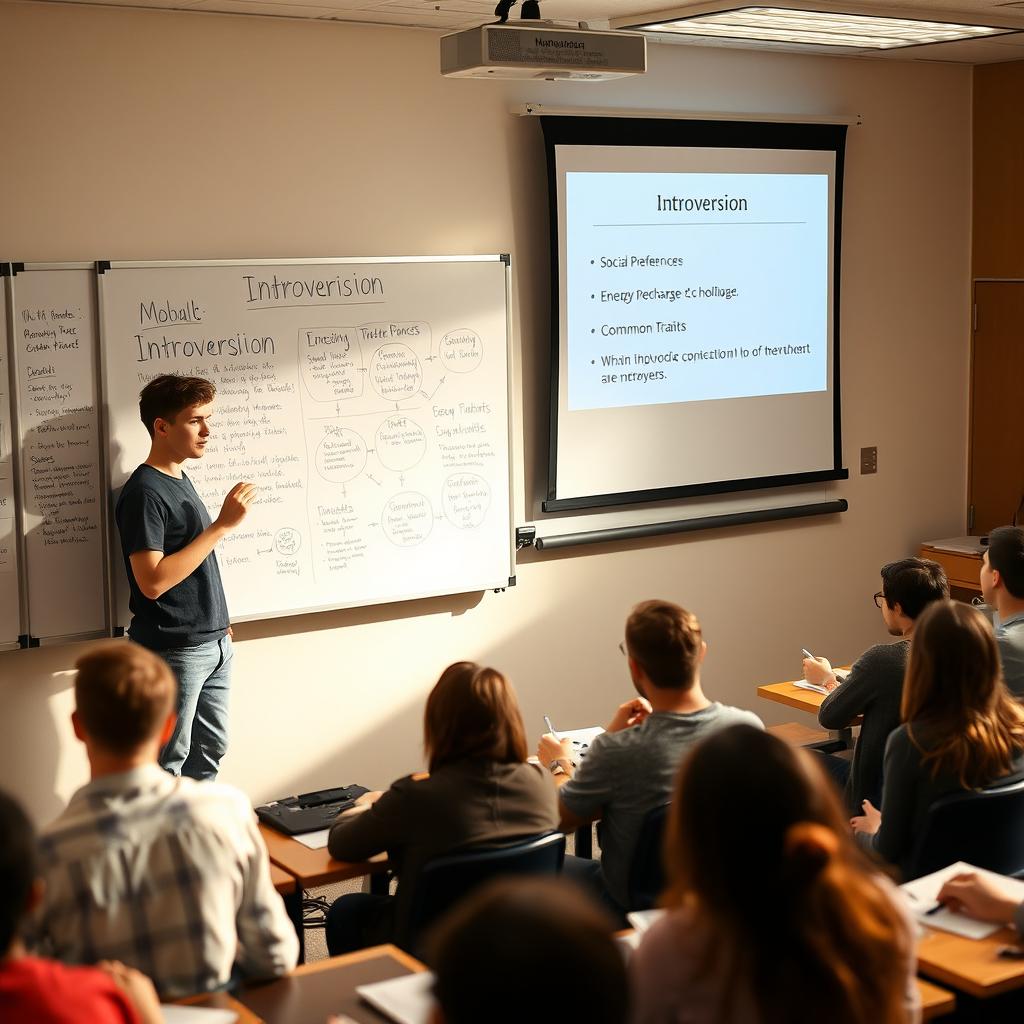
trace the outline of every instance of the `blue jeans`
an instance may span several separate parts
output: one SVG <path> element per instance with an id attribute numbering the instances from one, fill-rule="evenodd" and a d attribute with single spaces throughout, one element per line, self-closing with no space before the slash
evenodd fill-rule
<path id="1" fill-rule="evenodd" d="M 218 640 L 191 647 L 164 650 L 159 652 L 175 674 L 178 683 L 177 720 L 174 731 L 160 755 L 160 765 L 174 775 L 182 775 L 201 780 L 215 780 L 227 746 L 228 697 L 233 650 L 230 638 L 225 636 Z"/>

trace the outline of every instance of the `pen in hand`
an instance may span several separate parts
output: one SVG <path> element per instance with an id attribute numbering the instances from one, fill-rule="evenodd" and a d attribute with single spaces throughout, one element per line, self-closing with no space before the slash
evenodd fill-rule
<path id="1" fill-rule="evenodd" d="M 543 716 L 546 727 L 549 733 L 556 739 L 560 739 L 556 731 L 553 726 L 549 716 L 545 715 Z"/>

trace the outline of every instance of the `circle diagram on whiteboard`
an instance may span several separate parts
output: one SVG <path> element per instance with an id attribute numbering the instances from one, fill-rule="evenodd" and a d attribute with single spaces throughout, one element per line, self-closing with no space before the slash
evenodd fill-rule
<path id="1" fill-rule="evenodd" d="M 442 498 L 446 518 L 455 526 L 461 529 L 471 529 L 481 526 L 485 518 L 491 497 L 491 489 L 486 480 L 476 474 L 468 473 L 456 473 L 448 476 L 443 485 Z"/>
<path id="2" fill-rule="evenodd" d="M 315 461 L 318 472 L 326 480 L 336 483 L 346 483 L 359 476 L 365 467 L 367 459 L 367 447 L 361 436 L 348 428 L 329 428 L 328 432 L 317 448 L 315 455 Z"/>
<path id="3" fill-rule="evenodd" d="M 433 514 L 429 500 L 422 494 L 410 491 L 401 493 L 391 498 L 385 506 L 382 515 L 382 525 L 384 533 L 393 544 L 400 547 L 410 547 L 422 543 L 429 535 L 433 526 Z"/>
<path id="4" fill-rule="evenodd" d="M 480 337 L 470 328 L 448 332 L 441 340 L 439 353 L 443 365 L 452 372 L 461 373 L 469 372 L 478 368 L 482 360 L 482 343 Z"/>
<path id="5" fill-rule="evenodd" d="M 396 343 L 382 346 L 373 353 L 369 367 L 369 375 L 372 386 L 381 397 L 391 402 L 410 398 L 421 390 L 423 376 L 422 367 L 417 356 L 407 345 Z"/>
<path id="6" fill-rule="evenodd" d="M 301 546 L 301 534 L 296 530 L 289 527 L 278 529 L 275 535 L 274 540 L 274 548 L 280 554 L 286 556 L 291 556 L 297 553 Z"/>
<path id="7" fill-rule="evenodd" d="M 411 469 L 421 461 L 426 451 L 426 437 L 422 428 L 416 423 L 404 415 L 393 415 L 384 420 L 376 432 L 374 443 L 375 452 L 382 465 L 391 470 L 401 472 Z"/>

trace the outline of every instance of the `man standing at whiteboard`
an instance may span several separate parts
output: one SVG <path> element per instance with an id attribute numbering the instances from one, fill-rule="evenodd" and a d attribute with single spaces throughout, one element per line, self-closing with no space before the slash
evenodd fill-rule
<path id="1" fill-rule="evenodd" d="M 232 655 L 231 629 L 214 546 L 242 521 L 257 490 L 252 483 L 240 482 L 231 489 L 216 520 L 212 522 L 205 506 L 181 467 L 186 460 L 204 457 L 216 387 L 204 378 L 162 375 L 149 382 L 140 393 L 140 416 L 152 439 L 149 456 L 124 485 L 115 510 L 131 593 L 130 606 L 133 616 L 129 631 L 130 638 L 162 656 L 176 675 L 178 686 L 176 727 L 160 755 L 160 765 L 173 774 L 208 780 L 215 779 L 227 744 L 228 695 Z"/>

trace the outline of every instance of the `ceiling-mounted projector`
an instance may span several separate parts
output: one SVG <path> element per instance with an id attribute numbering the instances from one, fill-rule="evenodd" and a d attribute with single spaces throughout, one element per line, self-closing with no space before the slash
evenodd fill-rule
<path id="1" fill-rule="evenodd" d="M 491 24 L 443 36 L 441 40 L 440 61 L 442 75 L 453 77 L 534 79 L 585 81 L 608 80 L 646 73 L 646 39 L 642 34 L 558 26 L 550 22 L 528 21 L 519 23 Z"/>

